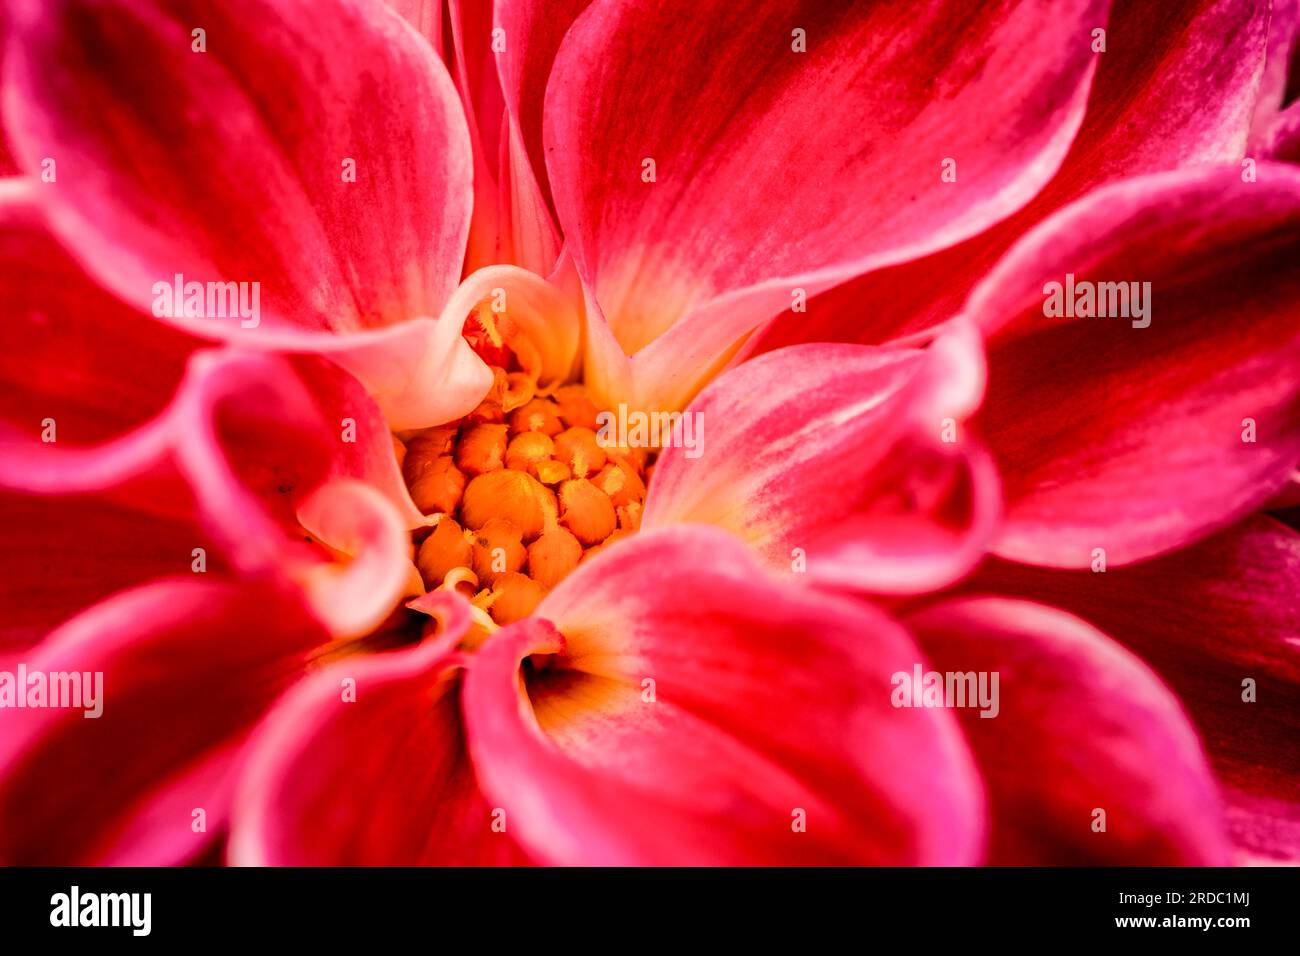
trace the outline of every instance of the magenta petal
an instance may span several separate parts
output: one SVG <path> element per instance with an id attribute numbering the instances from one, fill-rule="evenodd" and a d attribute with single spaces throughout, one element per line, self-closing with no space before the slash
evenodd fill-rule
<path id="1" fill-rule="evenodd" d="M 173 408 L 170 425 L 178 436 L 173 451 L 178 467 L 195 494 L 197 507 L 233 565 L 248 574 L 270 574 L 302 586 L 306 601 L 335 636 L 358 636 L 382 622 L 411 579 L 409 520 L 383 491 L 347 475 L 358 463 L 338 450 L 347 445 L 344 421 L 336 433 L 286 359 L 277 357 L 234 354 L 199 355 Z M 321 550 L 320 544 L 346 557 L 342 564 Z M 382 441 L 373 432 L 362 441 Z"/>
<path id="2" fill-rule="evenodd" d="M 1274 117 L 1272 122 L 1262 134 L 1258 147 L 1260 155 L 1279 160 L 1300 164 L 1300 102 L 1295 102 Z"/>
<path id="3" fill-rule="evenodd" d="M 958 600 L 938 605 L 906 619 L 937 673 L 984 674 L 987 689 L 997 674 L 996 706 L 963 707 L 957 710 L 989 791 L 992 824 L 990 862 L 997 864 L 1221 865 L 1227 862 L 1227 846 L 1214 782 L 1197 737 L 1176 699 L 1138 659 L 1085 623 L 1059 610 L 1029 603 L 990 598 Z"/>
<path id="4" fill-rule="evenodd" d="M 507 240 L 498 183 L 502 175 L 500 164 L 505 107 L 499 78 L 493 26 L 493 4 L 479 0 L 448 0 L 448 18 L 452 41 L 455 78 L 469 128 L 474 160 L 474 191 L 473 212 L 466 253 L 465 273 L 504 261 Z"/>
<path id="5" fill-rule="evenodd" d="M 1294 96 L 1294 89 L 1289 89 L 1294 57 L 1300 37 L 1300 3 L 1295 0 L 1273 0 L 1268 31 L 1267 53 L 1252 120 L 1251 141 L 1252 153 L 1258 148 L 1261 137 L 1266 137 L 1268 129 L 1273 125 L 1279 112 Z"/>
<path id="6" fill-rule="evenodd" d="M 184 514 L 152 512 L 100 496 L 51 497 L 0 492 L 0 511 L 4 516 L 4 547 L 0 551 L 0 660 L 16 661 L 18 653 L 38 643 L 51 629 L 116 591 L 145 583 L 158 577 L 191 573 L 199 554 L 209 575 L 219 576 L 227 572 L 220 550 L 194 517 Z M 140 499 L 157 491 L 141 487 L 138 492 Z"/>
<path id="7" fill-rule="evenodd" d="M 47 446 L 43 454 L 30 453 L 6 459 L 0 482 L 8 482 L 8 472 L 22 473 L 23 487 L 50 494 L 99 494 L 141 512 L 203 527 L 192 545 L 166 556 L 177 572 L 189 569 L 192 549 L 212 540 L 221 562 L 243 576 L 268 577 L 301 587 L 310 606 L 337 636 L 352 636 L 374 626 L 392 609 L 412 577 L 408 530 L 414 517 L 402 511 L 396 480 L 368 458 L 378 450 L 353 451 L 346 420 L 332 426 L 288 359 L 254 353 L 203 351 L 192 356 L 180 387 L 163 415 L 120 439 L 89 449 Z M 352 406 L 363 418 L 355 430 L 361 446 L 376 442 L 391 456 L 391 441 L 361 401 Z M 328 399 L 347 389 L 346 381 L 317 377 L 318 396 Z M 334 414 L 347 406 L 336 403 L 327 405 Z"/>
<path id="8" fill-rule="evenodd" d="M 1101 190 L 1054 216 L 1017 245 L 972 296 L 966 311 L 988 334 L 989 388 L 976 422 L 1003 474 L 1007 512 L 1004 532 L 994 549 L 1004 557 L 1061 567 L 1090 567 L 1101 549 L 1110 565 L 1135 561 L 1187 544 L 1257 509 L 1284 485 L 1300 457 L 1300 280 L 1294 267 L 1300 241 L 1300 171 L 1281 164 L 1260 163 L 1258 182 L 1243 181 L 1239 167 L 1217 167 L 1138 178 Z M 1069 283 L 1150 282 L 1147 318 L 1047 318 L 1049 294 Z"/>
<path id="9" fill-rule="evenodd" d="M 462 656 L 446 649 L 463 634 L 468 618 L 463 600 L 458 608 L 444 607 L 443 636 L 408 651 L 346 660 L 321 671 L 290 694 L 255 732 L 235 805 L 229 854 L 232 863 L 248 865 L 478 865 L 528 862 L 511 837 L 493 822 L 500 816 L 479 791 L 466 749 L 460 712 Z"/>
<path id="10" fill-rule="evenodd" d="M 382 4 L 293 0 L 239 4 L 198 0 L 161 7 L 135 0 L 91 4 L 78 0 L 15 2 L 14 25 L 5 60 L 7 81 L 6 124 L 24 169 L 39 172 L 43 157 L 56 158 L 58 178 L 45 189 L 53 226 L 91 272 L 124 300 L 149 311 L 178 273 L 186 282 L 245 282 L 251 312 L 252 283 L 258 283 L 258 316 L 169 320 L 203 334 L 237 339 L 247 346 L 315 351 L 337 333 L 358 333 L 438 314 L 459 279 L 471 204 L 471 157 L 464 117 L 446 69 L 426 42 Z M 398 374 L 423 351 L 407 343 L 389 350 L 389 375 Z M 195 24 L 205 30 L 206 53 L 192 52 Z"/>
<path id="11" fill-rule="evenodd" d="M 505 103 L 508 136 L 504 145 L 506 160 L 502 164 L 507 180 L 514 261 L 543 275 L 550 273 L 558 255 L 559 241 L 544 158 L 543 135 L 543 102 L 554 58 L 566 31 L 591 0 L 501 0 L 494 4 L 495 26 L 504 32 L 505 49 L 497 55 L 496 62 Z"/>
<path id="12" fill-rule="evenodd" d="M 1200 543 L 1160 559 L 1097 573 L 1051 571 L 995 561 L 980 571 L 970 587 L 1056 604 L 1086 619 L 1143 657 L 1176 690 L 1201 732 L 1228 805 L 1228 822 L 1241 862 L 1300 861 L 1300 655 L 1295 640 L 1300 631 L 1300 533 L 1270 519 L 1257 516 Z"/>
<path id="13" fill-rule="evenodd" d="M 36 485 L 24 463 L 37 456 L 53 462 L 55 451 L 74 448 L 85 455 L 161 414 L 184 374 L 186 358 L 202 342 L 135 312 L 93 284 L 50 236 L 36 202 L 40 187 L 27 179 L 0 180 L 0 297 L 5 303 L 5 320 L 0 325 L 0 445 L 3 449 L 0 483 L 18 488 Z"/>
<path id="14" fill-rule="evenodd" d="M 1276 496 L 1268 502 L 1267 510 L 1280 510 L 1296 508 L 1300 508 L 1300 467 L 1292 473 L 1288 482 L 1284 484 Z"/>
<path id="15" fill-rule="evenodd" d="M 1081 118 L 1096 57 L 1089 49 L 1089 29 L 1105 21 L 1106 2 L 1020 3 L 1000 7 L 937 3 L 924 8 L 810 3 L 741 8 L 726 2 L 624 0 L 591 6 L 577 19 L 557 53 L 545 107 L 546 156 L 559 219 L 580 273 L 625 352 L 634 354 L 676 324 L 677 339 L 656 345 L 664 354 L 641 391 L 663 396 L 650 404 L 682 406 L 719 357 L 757 325 L 790 306 L 794 286 L 813 293 L 854 275 L 957 243 L 1024 204 L 1041 187 L 1064 155 Z M 945 157 L 960 164 L 956 183 L 940 182 Z M 654 162 L 654 182 L 646 181 L 648 159 Z"/>
<path id="16" fill-rule="evenodd" d="M 339 441 L 330 462 L 328 478 L 355 478 L 365 482 L 387 497 L 409 529 L 424 526 L 425 519 L 412 502 L 396 457 L 391 430 L 376 402 L 353 376 L 324 360 L 313 357 L 303 357 L 294 362 L 295 370 L 307 386 L 325 421 L 338 428 Z"/>
<path id="17" fill-rule="evenodd" d="M 1257 96 L 1269 15 L 1269 0 L 1173 0 L 1157 3 L 1117 1 L 1106 24 L 1107 41 L 1089 95 L 1085 120 L 1053 178 L 1028 206 L 1000 224 L 946 251 L 858 278 L 808 303 L 808 313 L 786 313 L 754 345 L 760 351 L 806 341 L 885 342 L 937 325 L 958 311 L 967 295 L 1012 243 L 1053 211 L 1103 184 L 1146 173 L 1242 158 Z"/>
<path id="18" fill-rule="evenodd" d="M 918 593 L 947 585 L 971 568 L 992 539 L 999 510 L 999 482 L 986 453 L 965 431 L 964 417 L 979 400 L 983 372 L 977 344 L 955 334 L 926 351 L 843 345 L 809 345 L 780 350 L 743 364 L 721 376 L 688 407 L 680 444 L 661 452 L 646 503 L 644 527 L 691 522 L 722 526 L 749 543 L 773 570 L 806 572 L 810 582 L 876 592 Z"/>
<path id="19" fill-rule="evenodd" d="M 386 0 L 387 4 L 397 12 L 429 43 L 436 55 L 443 56 L 443 0 Z"/>
<path id="20" fill-rule="evenodd" d="M 101 717 L 88 719 L 85 707 L 6 710 L 0 748 L 0 857 L 8 864 L 175 864 L 194 857 L 221 831 L 227 816 L 239 743 L 264 709 L 301 672 L 306 652 L 326 638 L 292 597 L 263 589 L 237 588 L 227 584 L 172 580 L 151 584 L 106 600 L 64 626 L 24 660 L 28 674 L 62 672 L 100 673 Z"/>
<path id="21" fill-rule="evenodd" d="M 817 595 L 767 576 L 738 541 L 713 528 L 681 527 L 642 533 L 579 568 L 544 599 L 533 618 L 493 635 L 479 650 L 466 677 L 464 702 L 470 751 L 489 803 L 503 807 L 511 834 L 539 860 L 564 864 L 941 863 L 971 862 L 979 850 L 982 799 L 950 714 L 934 711 L 897 711 L 889 703 L 889 673 L 917 661 L 917 650 L 901 627 L 865 605 Z"/>

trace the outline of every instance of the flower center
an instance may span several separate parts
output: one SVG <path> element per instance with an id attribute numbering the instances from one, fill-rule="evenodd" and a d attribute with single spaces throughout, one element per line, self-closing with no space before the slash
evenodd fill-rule
<path id="1" fill-rule="evenodd" d="M 404 477 L 417 508 L 438 520 L 432 528 L 416 532 L 416 563 L 426 587 L 459 589 L 498 626 L 527 617 L 545 594 L 582 562 L 639 528 L 651 457 L 645 448 L 612 447 L 599 436 L 598 410 L 582 384 L 564 384 L 549 394 L 539 394 L 534 376 L 518 369 L 524 349 L 506 345 L 498 328 L 484 328 L 471 320 L 465 336 L 493 368 L 494 385 L 479 406 L 461 420 L 412 433 L 396 443 Z"/>

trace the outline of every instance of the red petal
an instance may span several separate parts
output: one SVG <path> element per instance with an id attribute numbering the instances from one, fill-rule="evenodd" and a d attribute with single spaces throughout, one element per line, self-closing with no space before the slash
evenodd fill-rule
<path id="1" fill-rule="evenodd" d="M 454 50 L 455 75 L 469 128 L 474 157 L 474 194 L 473 213 L 464 272 L 503 262 L 505 251 L 499 188 L 504 104 L 493 44 L 493 5 L 482 0 L 448 0 L 448 14 Z"/>
<path id="2" fill-rule="evenodd" d="M 1251 151 L 1254 155 L 1261 137 L 1275 121 L 1279 112 L 1294 96 L 1294 90 L 1289 89 L 1293 56 L 1300 38 L 1300 4 L 1295 0 L 1273 0 L 1268 30 L 1267 53 L 1252 121 Z"/>
<path id="3" fill-rule="evenodd" d="M 443 636 L 409 651 L 347 660 L 320 672 L 290 694 L 257 731 L 236 802 L 229 854 L 233 863 L 260 865 L 437 865 L 516 864 L 528 861 L 508 833 L 493 828 L 494 809 L 479 791 L 466 750 L 460 712 L 462 655 L 447 650 L 464 632 L 468 619 L 463 600 L 458 607 L 443 604 Z M 343 687 L 352 680 L 350 701 Z"/>
<path id="4" fill-rule="evenodd" d="M 443 56 L 443 0 L 386 0 L 389 6 L 401 15 L 429 44 L 436 55 Z"/>
<path id="5" fill-rule="evenodd" d="M 501 0 L 495 4 L 495 25 L 504 31 L 505 50 L 497 55 L 497 66 L 505 102 L 508 125 L 507 159 L 515 261 L 541 274 L 549 273 L 558 254 L 558 236 L 552 214 L 553 204 L 544 161 L 543 134 L 543 102 L 554 58 L 569 27 L 591 0 Z"/>
<path id="6" fill-rule="evenodd" d="M 382 493 L 392 504 L 408 528 L 422 527 L 427 521 L 412 502 L 395 454 L 392 433 L 377 403 L 354 377 L 331 363 L 315 357 L 303 357 L 294 361 L 294 369 L 306 384 L 329 427 L 338 428 L 339 440 L 331 455 L 328 478 L 353 478 L 363 481 Z"/>
<path id="7" fill-rule="evenodd" d="M 177 318 L 174 323 L 256 348 L 328 349 L 380 394 L 374 359 L 350 364 L 347 345 L 328 344 L 334 333 L 359 333 L 438 313 L 459 280 L 471 205 L 471 158 L 465 120 L 445 67 L 425 42 L 384 5 L 294 0 L 240 4 L 195 0 L 162 8 L 136 0 L 92 4 L 79 0 L 15 3 L 14 34 L 6 67 L 13 94 L 6 118 L 16 152 L 27 171 L 39 172 L 42 157 L 55 156 L 59 178 L 46 191 L 54 227 L 94 274 L 125 300 L 151 310 L 157 283 L 223 281 L 258 284 L 261 315 L 255 318 Z M 409 375 L 426 352 L 410 340 L 372 334 L 358 337 L 355 347 L 386 347 L 388 376 Z M 195 24 L 206 30 L 206 53 L 192 52 Z M 418 339 L 434 337 L 428 324 L 412 328 Z M 347 160 L 355 161 L 355 182 L 345 178 Z"/>
<path id="8" fill-rule="evenodd" d="M 78 612 L 121 589 L 145 583 L 157 577 L 192 573 L 196 556 L 193 550 L 201 548 L 207 573 L 218 577 L 227 571 L 220 552 L 195 519 L 179 515 L 152 513 L 99 497 L 45 497 L 0 492 L 0 510 L 5 516 L 4 547 L 0 551 L 0 661 L 17 662 L 18 653 L 38 643 L 48 632 Z"/>
<path id="9" fill-rule="evenodd" d="M 1112 565 L 1142 559 L 1189 543 L 1261 506 L 1285 483 L 1300 457 L 1300 287 L 1294 265 L 1300 233 L 1300 171 L 1267 162 L 1259 167 L 1259 182 L 1243 182 L 1238 167 L 1219 167 L 1134 179 L 1094 194 L 1056 215 L 1017 246 L 972 296 L 967 311 L 988 333 L 989 389 L 977 420 L 1004 477 L 1008 520 L 996 550 L 1008 558 L 1061 567 L 1088 567 L 1099 547 Z M 1133 327 L 1147 320 L 1120 318 L 1047 318 L 1047 282 L 1065 283 L 1071 273 L 1077 282 L 1149 282 L 1149 327 Z"/>
<path id="10" fill-rule="evenodd" d="M 1138 659 L 1080 620 L 1042 605 L 988 598 L 943 603 L 907 619 L 937 673 L 984 673 L 987 689 L 997 673 L 996 707 L 966 707 L 957 709 L 989 789 L 992 824 L 990 862 L 998 864 L 1224 865 L 1228 857 L 1214 783 L 1199 742 L 1176 699 Z"/>
<path id="11" fill-rule="evenodd" d="M 0 181 L 0 297 L 5 303 L 6 317 L 0 328 L 0 481 L 15 488 L 37 484 L 27 464 L 38 455 L 53 463 L 52 451 L 76 449 L 81 459 L 162 413 L 183 375 L 187 355 L 202 342 L 157 323 L 118 301 L 93 284 L 50 236 L 35 201 L 42 186 L 18 178 Z"/>
<path id="12" fill-rule="evenodd" d="M 25 661 L 28 673 L 101 672 L 102 717 L 87 720 L 84 707 L 6 710 L 6 731 L 0 742 L 0 857 L 9 864 L 177 864 L 195 856 L 221 831 L 227 815 L 239 742 L 275 696 L 301 673 L 305 654 L 326 637 L 291 597 L 268 591 L 191 580 L 155 583 L 107 600 L 65 625 Z M 198 830 L 196 810 L 204 811 L 206 829 Z"/>
<path id="13" fill-rule="evenodd" d="M 812 582 L 881 592 L 916 593 L 944 586 L 966 573 L 983 554 L 994 532 L 999 508 L 999 483 L 986 454 L 958 423 L 978 401 L 982 369 L 977 349 L 954 335 L 926 352 L 842 345 L 807 345 L 781 350 L 740 365 L 714 382 L 688 408 L 676 436 L 681 445 L 665 449 L 658 460 L 646 504 L 644 527 L 690 522 L 719 525 L 747 541 L 774 571 L 806 570 Z"/>
<path id="14" fill-rule="evenodd" d="M 918 659 L 916 649 L 901 628 L 870 608 L 790 587 L 768 577 L 734 538 L 710 528 L 683 527 L 643 533 L 583 565 L 544 599 L 534 618 L 494 635 L 479 651 L 467 676 L 464 701 L 471 754 L 488 800 L 505 808 L 511 834 L 539 860 L 570 864 L 918 863 L 968 863 L 979 850 L 980 792 L 949 714 L 930 711 L 897 711 L 889 706 L 889 673 Z M 520 667 L 531 654 L 536 666 Z"/>
<path id="15" fill-rule="evenodd" d="M 1294 103 L 1275 117 L 1270 125 L 1264 132 L 1258 145 L 1259 154 L 1266 157 L 1300 164 L 1300 102 Z"/>
<path id="16" fill-rule="evenodd" d="M 1106 26 L 1107 40 L 1089 96 L 1086 117 L 1055 177 L 1028 206 L 1002 223 L 969 240 L 933 256 L 861 277 L 809 303 L 807 313 L 786 314 L 754 345 L 757 352 L 806 341 L 886 342 L 937 325 L 958 311 L 966 297 L 1012 243 L 1052 212 L 1099 186 L 1131 176 L 1218 161 L 1241 160 L 1264 58 L 1268 0 L 1171 0 L 1162 4 L 1116 2 L 1108 22 L 1098 21 L 1087 28 Z"/>
<path id="17" fill-rule="evenodd" d="M 356 469 L 365 478 L 375 478 L 340 449 L 349 444 L 321 416 L 321 411 L 287 359 L 255 354 L 207 351 L 194 354 L 171 405 L 163 415 L 119 440 L 91 449 L 48 447 L 43 455 L 28 454 L 14 461 L 24 472 L 23 485 L 47 493 L 104 493 L 138 510 L 202 524 L 232 569 L 250 576 L 270 576 L 305 587 L 308 602 L 338 636 L 354 635 L 381 621 L 400 597 L 412 575 L 407 517 L 379 491 L 343 476 Z M 172 557 L 178 571 L 187 570 L 196 541 Z M 340 564 L 316 541 L 356 559 Z"/>
<path id="18" fill-rule="evenodd" d="M 1229 823 L 1242 862 L 1300 861 L 1300 676 L 1300 658 L 1295 639 L 1300 632 L 1300 534 L 1268 518 L 1256 517 L 1189 548 L 1156 560 L 1099 573 L 1050 571 L 995 561 L 980 572 L 970 586 L 1059 605 L 1114 636 L 1155 668 L 1180 696 L 1202 734 L 1229 806 Z M 1254 681 L 1254 702 L 1244 700 L 1246 679 Z"/>
<path id="19" fill-rule="evenodd" d="M 935 2 L 924 10 L 812 3 L 741 8 L 726 2 L 624 0 L 590 7 L 573 24 L 556 57 L 546 101 L 547 162 L 560 221 L 577 265 L 624 351 L 630 354 L 651 343 L 637 398 L 656 407 L 681 407 L 726 351 L 754 327 L 790 305 L 794 286 L 813 293 L 866 270 L 910 259 L 966 238 L 1025 203 L 1056 169 L 1080 120 L 1095 59 L 1088 46 L 1088 29 L 1105 20 L 1105 1 L 983 7 Z M 939 182 L 945 157 L 959 160 L 958 182 Z M 795 52 L 795 29 L 806 31 L 807 53 Z M 656 163 L 654 183 L 642 181 L 646 158 Z"/>

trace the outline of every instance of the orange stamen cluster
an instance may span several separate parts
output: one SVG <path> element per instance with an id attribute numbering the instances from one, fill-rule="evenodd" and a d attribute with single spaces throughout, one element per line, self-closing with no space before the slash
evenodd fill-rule
<path id="1" fill-rule="evenodd" d="M 549 395 L 539 394 L 531 376 L 494 366 L 494 385 L 481 404 L 462 420 L 413 433 L 399 444 L 398 455 L 413 501 L 425 515 L 437 515 L 437 523 L 420 541 L 415 560 L 426 588 L 458 587 L 499 626 L 527 617 L 545 595 L 581 562 L 639 528 L 646 489 L 648 457 L 645 449 L 605 447 L 597 438 L 599 410 L 579 383 L 562 386 Z"/>

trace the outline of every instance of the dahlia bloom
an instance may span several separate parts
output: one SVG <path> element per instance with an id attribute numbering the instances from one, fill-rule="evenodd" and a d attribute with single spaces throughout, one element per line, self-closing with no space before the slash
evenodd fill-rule
<path id="1" fill-rule="evenodd" d="M 1300 851 L 1296 642 L 1300 541 L 1284 510 L 1300 501 L 1300 181 L 1291 66 L 1295 3 L 935 2 L 914 11 L 881 4 L 654 2 L 283 0 L 8 0 L 5 21 L 0 273 L 5 292 L 0 480 L 6 513 L 0 672 L 103 674 L 103 716 L 38 704 L 0 708 L 0 858 L 7 862 L 325 864 L 1215 863 L 1293 860 Z M 1145 322 L 1046 311 L 1046 283 L 1150 282 Z M 933 670 L 998 676 L 996 709 L 899 705 L 896 676 Z M 607 439 L 609 421 L 674 421 L 668 437 Z"/>

